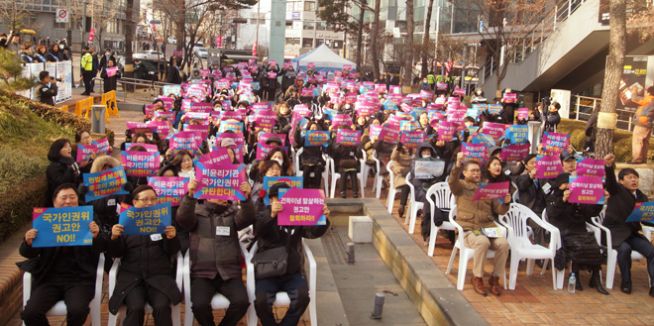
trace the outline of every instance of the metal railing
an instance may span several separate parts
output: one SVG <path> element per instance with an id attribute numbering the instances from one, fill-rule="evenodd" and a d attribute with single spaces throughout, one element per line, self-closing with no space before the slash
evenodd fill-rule
<path id="1" fill-rule="evenodd" d="M 588 0 L 558 0 L 555 5 L 546 12 L 541 20 L 533 26 L 526 27 L 524 26 L 518 29 L 526 28 L 530 28 L 526 35 L 522 40 L 522 44 L 513 47 L 507 57 L 509 63 L 519 63 L 525 60 L 529 54 L 537 50 L 544 41 L 557 29 L 558 25 L 566 21 L 580 6 Z M 498 64 L 488 59 L 483 69 L 485 79 L 495 73 Z"/>
<path id="2" fill-rule="evenodd" d="M 577 95 L 573 95 L 570 113 L 570 117 L 580 121 L 588 121 L 592 115 L 593 109 L 601 105 L 601 98 L 590 97 Z M 635 112 L 635 109 L 627 108 L 619 108 L 616 110 L 617 116 L 617 128 L 622 130 L 629 131 L 633 131 L 633 116 Z"/>

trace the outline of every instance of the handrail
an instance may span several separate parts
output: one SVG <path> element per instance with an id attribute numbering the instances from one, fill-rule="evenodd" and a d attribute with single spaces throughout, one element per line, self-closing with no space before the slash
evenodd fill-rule
<path id="1" fill-rule="evenodd" d="M 583 121 L 587 121 L 591 118 L 594 107 L 600 107 L 602 99 L 600 98 L 577 95 L 573 95 L 572 98 L 570 113 L 570 118 L 576 120 Z M 621 130 L 630 131 L 633 129 L 634 124 L 633 119 L 634 109 L 626 108 L 616 108 L 617 118 L 617 123 L 616 127 Z"/>
<path id="2" fill-rule="evenodd" d="M 527 56 L 536 50 L 551 34 L 551 32 L 556 30 L 559 24 L 565 22 L 580 6 L 588 0 L 558 0 L 555 5 L 546 12 L 538 23 L 534 24 L 534 28 L 524 37 L 522 46 L 511 49 L 512 53 L 508 54 L 508 63 L 519 63 L 525 60 Z M 494 74 L 497 68 L 497 64 L 492 61 L 487 61 L 484 67 L 484 76 L 488 77 Z"/>

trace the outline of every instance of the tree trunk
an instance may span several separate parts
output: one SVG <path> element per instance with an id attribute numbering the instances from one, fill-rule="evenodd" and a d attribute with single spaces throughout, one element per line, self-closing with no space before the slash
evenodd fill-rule
<path id="1" fill-rule="evenodd" d="M 407 33 L 406 39 L 407 41 L 407 46 L 405 50 L 406 55 L 404 59 L 404 68 L 402 85 L 407 86 L 412 86 L 413 82 L 412 79 L 414 51 L 413 47 L 414 47 L 413 37 L 414 31 L 414 0 L 406 0 L 406 11 Z"/>
<path id="2" fill-rule="evenodd" d="M 427 15 L 425 21 L 425 25 L 423 34 L 422 47 L 422 51 L 421 76 L 426 76 L 428 72 L 428 57 L 430 52 L 428 48 L 429 48 L 429 33 L 433 7 L 434 0 L 429 0 L 427 10 Z"/>
<path id="3" fill-rule="evenodd" d="M 373 75 L 375 79 L 380 79 L 379 52 L 379 45 L 378 38 L 379 40 L 380 20 L 380 14 L 381 0 L 375 0 L 374 15 L 373 26 L 373 30 L 371 42 Z"/>
<path id="4" fill-rule="evenodd" d="M 364 16 L 365 12 L 363 8 L 360 8 L 360 12 L 358 22 L 359 26 L 358 27 L 356 45 L 357 43 L 356 54 L 356 63 L 358 69 L 361 66 L 362 60 L 362 50 L 363 36 L 364 20 Z"/>
<path id="5" fill-rule="evenodd" d="M 135 33 L 134 8 L 134 0 L 126 0 L 126 8 L 125 13 L 126 15 L 124 27 L 125 33 L 125 77 L 130 77 L 130 78 L 134 76 L 133 55 L 133 40 Z M 132 86 L 127 89 L 133 90 Z"/>
<path id="6" fill-rule="evenodd" d="M 602 114 L 616 114 L 616 106 L 619 95 L 619 86 L 623 70 L 626 42 L 626 6 L 624 0 L 610 0 L 610 30 L 609 53 L 607 58 L 602 93 L 602 99 L 595 143 L 595 151 L 596 157 L 603 157 L 607 154 L 613 152 L 613 133 L 616 125 L 608 126 L 604 123 L 599 123 L 602 118 Z M 607 128 L 599 128 L 601 126 Z"/>
<path id="7" fill-rule="evenodd" d="M 182 52 L 183 54 L 185 42 L 185 27 L 186 9 L 184 0 L 179 0 L 180 5 L 179 6 L 179 12 L 176 13 L 174 21 L 175 25 L 176 50 L 178 52 Z M 177 61 L 181 67 L 182 62 Z"/>

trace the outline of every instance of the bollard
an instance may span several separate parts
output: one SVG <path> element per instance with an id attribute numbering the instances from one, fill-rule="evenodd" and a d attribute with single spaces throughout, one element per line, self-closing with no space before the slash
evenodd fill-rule
<path id="1" fill-rule="evenodd" d="M 531 145 L 530 152 L 532 154 L 537 153 L 539 144 L 540 144 L 542 131 L 542 126 L 541 122 L 534 121 L 530 121 L 529 123 L 528 121 L 528 139 Z"/>
<path id="2" fill-rule="evenodd" d="M 93 105 L 91 115 L 91 132 L 98 134 L 105 134 L 105 117 L 106 105 Z"/>
<path id="3" fill-rule="evenodd" d="M 347 263 L 350 264 L 354 264 L 355 262 L 355 246 L 353 242 L 348 242 L 347 245 L 347 253 L 346 251 L 347 257 Z"/>
<path id="4" fill-rule="evenodd" d="M 376 293 L 374 303 L 374 309 L 372 315 L 371 313 L 371 318 L 373 319 L 377 319 L 377 320 L 382 318 L 383 308 L 385 297 L 384 293 Z"/>

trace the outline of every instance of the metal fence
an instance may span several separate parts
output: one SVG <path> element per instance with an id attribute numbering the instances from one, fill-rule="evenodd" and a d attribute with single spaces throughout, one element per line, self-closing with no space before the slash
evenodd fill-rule
<path id="1" fill-rule="evenodd" d="M 601 104 L 601 98 L 573 95 L 570 110 L 570 117 L 576 120 L 585 121 L 589 120 L 595 107 L 599 107 Z M 622 130 L 629 131 L 633 131 L 633 116 L 636 109 L 626 108 L 618 108 L 616 111 L 618 116 L 617 119 L 617 128 Z"/>

